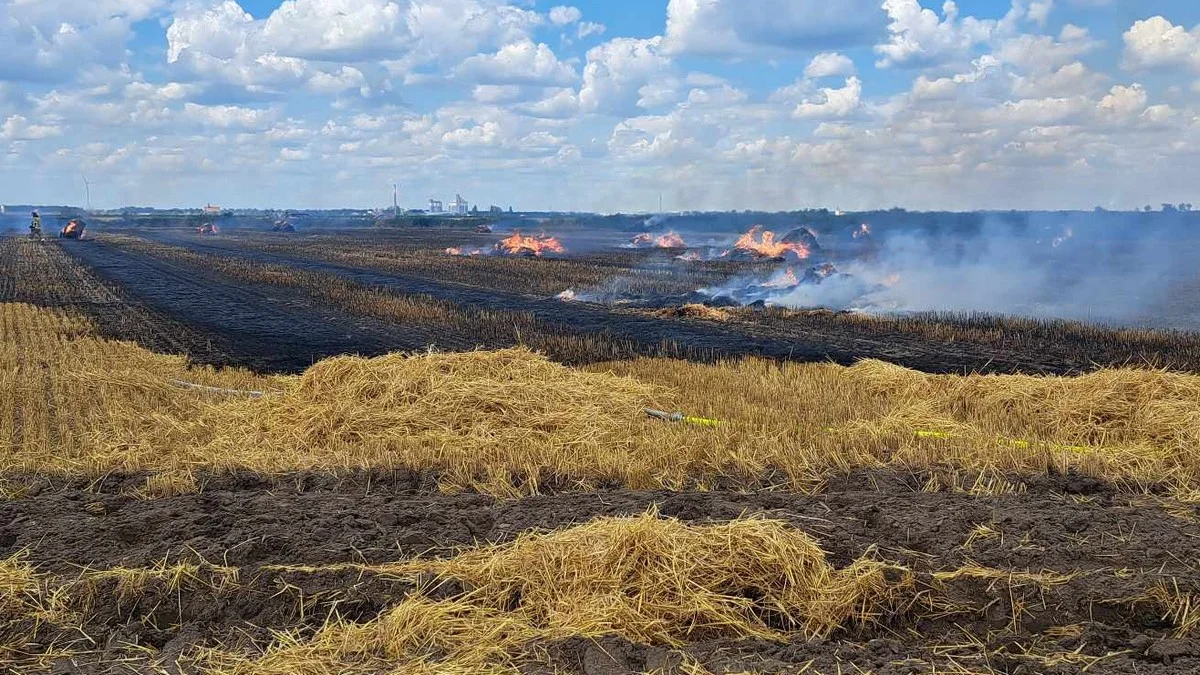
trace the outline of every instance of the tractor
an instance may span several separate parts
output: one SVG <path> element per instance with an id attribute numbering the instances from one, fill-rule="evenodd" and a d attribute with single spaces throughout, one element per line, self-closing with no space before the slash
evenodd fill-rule
<path id="1" fill-rule="evenodd" d="M 59 234 L 59 238 L 80 240 L 84 239 L 86 228 L 86 223 L 79 219 L 72 219 L 63 227 Z"/>

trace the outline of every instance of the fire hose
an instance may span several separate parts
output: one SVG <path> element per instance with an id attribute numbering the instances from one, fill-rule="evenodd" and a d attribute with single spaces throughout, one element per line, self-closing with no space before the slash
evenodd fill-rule
<path id="1" fill-rule="evenodd" d="M 644 411 L 649 417 L 675 423 L 685 423 L 700 426 L 705 426 L 714 427 L 721 424 L 720 420 L 685 415 L 681 412 L 669 413 L 662 411 L 648 408 Z"/>

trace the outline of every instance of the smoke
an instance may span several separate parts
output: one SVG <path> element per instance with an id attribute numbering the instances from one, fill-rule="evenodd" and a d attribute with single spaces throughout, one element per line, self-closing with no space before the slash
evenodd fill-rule
<path id="1" fill-rule="evenodd" d="M 29 219 L 28 215 L 10 214 L 0 214 L 0 234 L 10 234 L 22 232 L 28 232 L 28 223 Z"/>
<path id="2" fill-rule="evenodd" d="M 880 313 L 939 311 L 976 312 L 1047 318 L 1077 319 L 1116 325 L 1143 325 L 1172 328 L 1200 328 L 1199 286 L 1196 282 L 1196 233 L 1188 213 L 1175 216 L 1168 214 L 1030 214 L 1022 220 L 989 215 L 974 232 L 958 228 L 894 229 L 883 235 L 872 235 L 872 249 L 866 254 L 836 258 L 838 274 L 782 288 L 764 288 L 762 277 L 737 279 L 709 293 L 715 297 L 724 295 L 740 302 L 759 300 L 783 307 L 844 309 Z M 1181 294 L 1191 292 L 1191 302 L 1180 302 Z"/>

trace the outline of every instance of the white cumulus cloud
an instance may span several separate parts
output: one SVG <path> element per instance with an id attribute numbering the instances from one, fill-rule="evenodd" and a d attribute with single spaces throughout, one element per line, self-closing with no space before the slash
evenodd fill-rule
<path id="1" fill-rule="evenodd" d="M 839 89 L 829 88 L 822 88 L 816 98 L 803 100 L 793 111 L 793 116 L 799 118 L 820 118 L 845 117 L 856 111 L 861 106 L 862 82 L 858 77 L 851 77 L 846 80 L 845 86 Z"/>
<path id="2" fill-rule="evenodd" d="M 854 74 L 856 71 L 854 63 L 848 56 L 835 52 L 823 52 L 814 57 L 804 71 L 805 78 L 818 78 L 834 76 L 845 76 Z"/>
<path id="3" fill-rule="evenodd" d="M 1200 69 L 1200 26 L 1189 31 L 1182 26 L 1178 26 L 1161 16 L 1155 16 L 1147 19 L 1135 22 L 1123 36 L 1125 47 L 1125 64 L 1127 68 L 1137 70 L 1168 67 L 1183 66 Z"/>
<path id="4" fill-rule="evenodd" d="M 524 40 L 503 47 L 493 54 L 477 55 L 467 59 L 456 69 L 457 76 L 483 84 L 520 84 L 550 86 L 559 86 L 571 84 L 577 79 L 577 74 L 571 66 L 558 60 L 557 55 L 545 44 Z"/>

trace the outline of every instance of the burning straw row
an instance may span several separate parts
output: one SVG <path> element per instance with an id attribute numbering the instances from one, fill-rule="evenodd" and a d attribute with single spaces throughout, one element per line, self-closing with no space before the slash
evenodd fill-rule
<path id="1" fill-rule="evenodd" d="M 643 296 L 689 293 L 699 288 L 723 283 L 748 266 L 725 261 L 658 266 L 647 264 L 669 260 L 668 256 L 653 251 L 609 250 L 597 253 L 573 255 L 569 258 L 537 258 L 502 256 L 451 256 L 429 245 L 437 239 L 380 243 L 358 240 L 348 242 L 330 237 L 307 240 L 280 241 L 251 235 L 230 235 L 239 247 L 284 254 L 437 280 L 505 290 L 551 296 L 569 289 L 588 289 L 608 286 L 618 279 L 626 292 Z"/>

